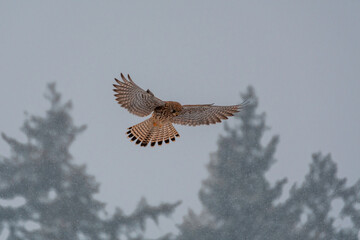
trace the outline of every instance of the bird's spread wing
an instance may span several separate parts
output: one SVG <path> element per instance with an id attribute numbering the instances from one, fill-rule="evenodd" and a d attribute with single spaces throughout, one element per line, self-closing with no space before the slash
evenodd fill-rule
<path id="1" fill-rule="evenodd" d="M 238 105 L 228 106 L 215 106 L 212 104 L 208 104 L 204 105 L 183 105 L 183 108 L 179 115 L 173 118 L 172 122 L 177 124 L 188 125 L 193 126 L 206 124 L 206 125 L 218 123 L 222 120 L 234 115 L 234 113 L 239 112 L 243 106 L 242 104 Z"/>
<path id="2" fill-rule="evenodd" d="M 142 117 L 150 114 L 155 108 L 159 106 L 163 106 L 165 103 L 161 100 L 155 97 L 153 93 L 149 90 L 146 91 L 142 89 L 133 82 L 129 75 L 127 80 L 122 73 L 121 75 L 122 81 L 115 78 L 117 84 L 113 84 L 114 88 L 116 100 L 122 107 L 126 108 L 129 112 Z"/>

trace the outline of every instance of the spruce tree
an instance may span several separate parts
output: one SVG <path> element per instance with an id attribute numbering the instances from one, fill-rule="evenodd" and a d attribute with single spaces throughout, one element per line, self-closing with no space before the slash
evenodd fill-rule
<path id="1" fill-rule="evenodd" d="M 345 179 L 339 179 L 336 175 L 336 165 L 328 156 L 324 158 L 319 154 L 315 154 L 310 169 L 303 184 L 299 187 L 293 186 L 288 198 L 284 200 L 281 193 L 287 179 L 280 179 L 273 185 L 266 179 L 265 174 L 275 162 L 274 154 L 278 143 L 278 136 L 273 136 L 267 144 L 263 145 L 261 140 L 267 128 L 265 121 L 265 114 L 256 114 L 258 100 L 254 93 L 253 88 L 249 87 L 242 99 L 251 99 L 246 107 L 236 118 L 239 124 L 232 128 L 225 124 L 225 136 L 220 136 L 218 143 L 218 150 L 211 155 L 211 159 L 208 166 L 209 176 L 203 183 L 199 196 L 203 209 L 201 213 L 197 214 L 190 210 L 183 222 L 179 227 L 180 233 L 176 240 L 268 240 L 289 239 L 310 240 L 341 239 L 356 240 L 360 227 L 360 217 L 359 207 L 355 205 L 360 203 L 360 182 L 350 187 L 345 186 Z M 335 227 L 334 218 L 330 217 L 331 203 L 338 199 L 342 199 L 345 203 L 338 217 L 349 216 L 352 221 L 352 227 Z"/>
<path id="2" fill-rule="evenodd" d="M 275 135 L 265 146 L 261 143 L 261 139 L 266 129 L 264 114 L 259 114 L 255 112 L 258 102 L 253 89 L 249 87 L 247 92 L 242 99 L 251 99 L 244 110 L 236 117 L 241 124 L 233 129 L 226 125 L 225 129 L 226 135 L 219 138 L 218 143 L 218 150 L 211 155 L 211 160 L 208 166 L 210 176 L 203 183 L 199 196 L 204 208 L 202 215 L 196 216 L 193 212 L 186 217 L 184 223 L 180 226 L 181 234 L 178 239 L 194 239 L 194 233 L 197 239 L 225 239 L 229 240 L 242 239 L 273 239 L 268 234 L 268 229 L 272 229 L 274 237 L 278 237 L 278 232 L 293 225 L 294 220 L 290 219 L 285 221 L 281 218 L 282 206 L 273 204 L 281 196 L 282 188 L 286 181 L 285 179 L 280 180 L 273 186 L 267 181 L 264 175 L 275 161 L 274 154 L 279 138 Z M 214 238 L 202 238 L 204 231 Z"/>
<path id="3" fill-rule="evenodd" d="M 70 114 L 71 102 L 62 103 L 60 94 L 55 90 L 55 84 L 49 84 L 46 96 L 51 105 L 45 117 L 32 116 L 27 119 L 21 129 L 26 136 L 27 140 L 24 144 L 2 133 L 3 140 L 11 147 L 11 156 L 0 159 L 0 199 L 9 201 L 15 199 L 24 200 L 24 204 L 17 206 L 0 206 L 0 233 L 6 228 L 9 232 L 7 240 L 70 240 L 90 239 L 94 240 L 101 239 L 143 239 L 143 233 L 145 229 L 145 221 L 150 218 L 157 222 L 158 216 L 171 214 L 174 209 L 179 203 L 165 204 L 155 207 L 149 206 L 143 198 L 134 213 L 125 216 L 119 207 L 114 214 L 106 217 L 103 203 L 95 199 L 94 195 L 99 192 L 99 186 L 94 177 L 86 173 L 86 167 L 82 165 L 76 165 L 73 161 L 69 148 L 77 136 L 85 130 L 86 126 L 76 126 Z"/>
<path id="4" fill-rule="evenodd" d="M 360 180 L 352 186 L 346 187 L 346 178 L 339 178 L 337 175 L 337 166 L 332 160 L 330 155 L 323 156 L 320 152 L 312 155 L 313 160 L 310 166 L 310 170 L 300 187 L 293 186 L 289 201 L 301 207 L 302 211 L 301 213 L 303 220 L 299 222 L 294 239 L 325 240 L 355 240 L 359 239 L 360 221 Z M 337 200 L 339 214 L 334 214 L 334 204 Z M 336 220 L 340 221 L 348 217 L 348 223 L 341 224 Z"/>

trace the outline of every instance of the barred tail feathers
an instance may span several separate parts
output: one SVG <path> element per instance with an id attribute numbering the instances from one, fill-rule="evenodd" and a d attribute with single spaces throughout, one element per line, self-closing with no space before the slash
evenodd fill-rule
<path id="1" fill-rule="evenodd" d="M 156 145 L 157 142 L 160 146 L 164 141 L 167 145 L 170 141 L 175 141 L 175 137 L 181 137 L 176 130 L 170 122 L 161 125 L 157 124 L 154 124 L 154 119 L 150 118 L 142 122 L 129 128 L 127 132 L 128 137 L 137 144 L 144 147 L 148 145 L 151 142 L 152 147 Z"/>
<path id="2" fill-rule="evenodd" d="M 152 132 L 151 139 L 151 146 L 155 146 L 156 143 L 161 146 L 164 141 L 166 145 L 167 144 L 171 141 L 175 141 L 175 138 L 180 136 L 172 124 L 173 123 L 168 122 L 158 127 L 154 127 L 154 131 Z"/>

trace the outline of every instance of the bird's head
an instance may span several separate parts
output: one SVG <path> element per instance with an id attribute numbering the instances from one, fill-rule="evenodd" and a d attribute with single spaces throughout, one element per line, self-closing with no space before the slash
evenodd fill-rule
<path id="1" fill-rule="evenodd" d="M 182 110 L 182 105 L 180 103 L 172 101 L 169 101 L 168 104 L 169 109 L 171 114 L 174 116 L 178 116 Z"/>

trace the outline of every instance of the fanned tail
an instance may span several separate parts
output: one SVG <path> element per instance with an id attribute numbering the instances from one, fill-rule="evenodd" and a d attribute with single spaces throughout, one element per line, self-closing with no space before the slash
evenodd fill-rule
<path id="1" fill-rule="evenodd" d="M 168 122 L 163 124 L 156 124 L 153 118 L 150 118 L 142 122 L 129 128 L 128 128 L 127 134 L 131 141 L 135 141 L 136 144 L 140 144 L 140 146 L 146 147 L 149 143 L 152 147 L 156 145 L 156 142 L 160 146 L 164 141 L 167 145 L 170 141 L 175 141 L 175 138 L 180 136 L 172 124 L 172 123 Z"/>

